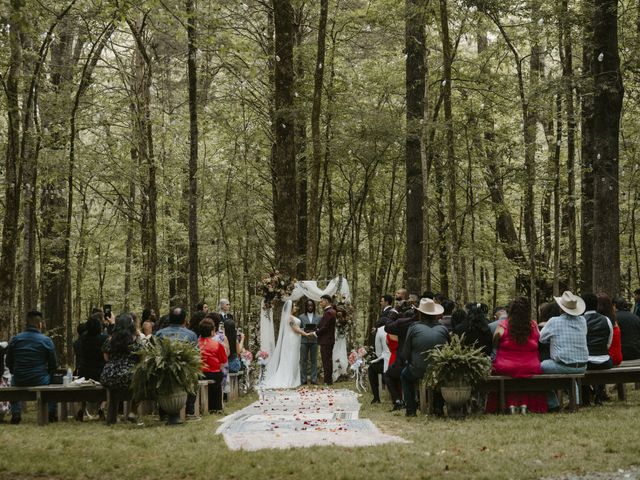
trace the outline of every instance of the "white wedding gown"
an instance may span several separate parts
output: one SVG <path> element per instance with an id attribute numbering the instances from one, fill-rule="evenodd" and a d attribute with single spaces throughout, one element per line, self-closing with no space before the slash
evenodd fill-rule
<path id="1" fill-rule="evenodd" d="M 299 386 L 301 382 L 300 377 L 300 354 L 301 336 L 293 330 L 291 323 L 300 328 L 300 319 L 290 315 L 290 300 L 283 309 L 278 340 L 274 351 L 266 367 L 266 371 L 264 387 L 268 389 L 276 389 L 295 388 Z M 283 321 L 288 318 L 288 322 Z"/>

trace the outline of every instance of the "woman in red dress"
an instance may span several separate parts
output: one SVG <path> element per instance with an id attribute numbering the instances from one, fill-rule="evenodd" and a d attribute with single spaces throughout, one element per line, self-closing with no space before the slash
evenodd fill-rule
<path id="1" fill-rule="evenodd" d="M 526 297 L 517 297 L 509 307 L 508 318 L 499 323 L 494 336 L 494 345 L 497 350 L 496 356 L 493 362 L 493 374 L 519 378 L 527 378 L 541 373 L 538 349 L 539 332 L 536 322 L 530 319 L 530 303 Z M 547 412 L 546 392 L 514 392 L 506 394 L 506 404 L 509 408 L 511 413 L 524 413 L 528 412 L 541 413 Z M 489 395 L 486 412 L 495 412 L 497 408 L 497 395 Z"/>

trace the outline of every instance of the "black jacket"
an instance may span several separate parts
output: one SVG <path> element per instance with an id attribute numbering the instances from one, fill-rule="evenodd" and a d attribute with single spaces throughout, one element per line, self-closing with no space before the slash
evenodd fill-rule
<path id="1" fill-rule="evenodd" d="M 617 320 L 620 330 L 622 350 L 623 360 L 635 360 L 640 359 L 640 317 L 637 316 L 628 311 L 619 310 L 617 313 Z"/>

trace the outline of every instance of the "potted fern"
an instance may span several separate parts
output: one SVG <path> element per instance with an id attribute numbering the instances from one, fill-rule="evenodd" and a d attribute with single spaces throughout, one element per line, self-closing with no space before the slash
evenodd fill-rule
<path id="1" fill-rule="evenodd" d="M 455 408 L 461 407 L 467 403 L 471 395 L 472 388 L 489 376 L 491 372 L 491 359 L 483 353 L 482 348 L 465 345 L 460 337 L 454 334 L 449 343 L 437 347 L 427 352 L 427 362 L 426 383 L 433 388 L 440 388 L 442 395 L 448 406 Z"/>
<path id="2" fill-rule="evenodd" d="M 169 418 L 167 423 L 172 424 L 180 423 L 179 413 L 186 403 L 187 394 L 195 394 L 199 378 L 202 378 L 200 352 L 189 343 L 152 337 L 138 353 L 140 360 L 133 370 L 132 387 L 134 400 L 151 399 L 156 399 L 160 408 L 166 412 Z"/>

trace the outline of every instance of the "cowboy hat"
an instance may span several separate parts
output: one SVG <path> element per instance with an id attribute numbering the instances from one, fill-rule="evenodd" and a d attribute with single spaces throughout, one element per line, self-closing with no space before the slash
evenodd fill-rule
<path id="1" fill-rule="evenodd" d="M 432 299 L 426 298 L 422 298 L 418 307 L 413 307 L 418 311 L 424 314 L 433 316 L 442 314 L 444 312 L 444 308 L 439 304 L 435 303 Z"/>
<path id="2" fill-rule="evenodd" d="M 575 295 L 569 291 L 565 291 L 561 297 L 554 297 L 555 301 L 560 307 L 563 311 L 571 315 L 581 315 L 585 310 L 585 304 L 584 300 L 580 297 Z"/>

